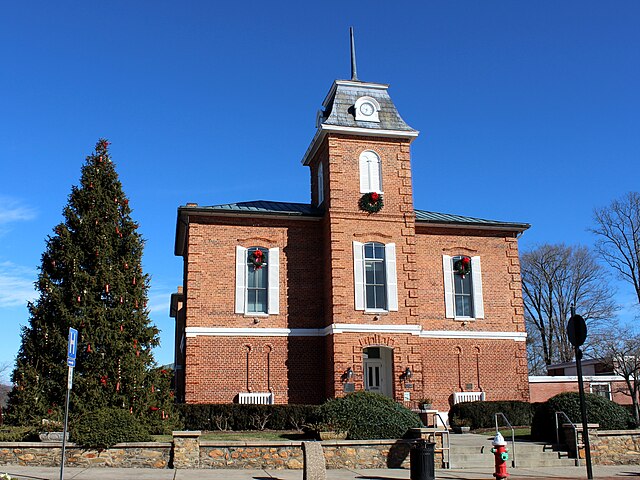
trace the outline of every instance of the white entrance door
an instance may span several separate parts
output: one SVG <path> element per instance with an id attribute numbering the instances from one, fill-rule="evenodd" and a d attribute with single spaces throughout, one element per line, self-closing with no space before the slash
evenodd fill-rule
<path id="1" fill-rule="evenodd" d="M 365 390 L 383 394 L 384 392 L 384 384 L 383 363 L 381 359 L 365 359 Z"/>

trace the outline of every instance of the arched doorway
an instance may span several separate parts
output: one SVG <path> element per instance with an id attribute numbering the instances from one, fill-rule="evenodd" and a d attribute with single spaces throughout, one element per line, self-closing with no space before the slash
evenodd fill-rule
<path id="1" fill-rule="evenodd" d="M 363 349 L 364 390 L 368 391 L 375 392 L 391 398 L 393 397 L 392 354 L 392 349 L 381 346 L 372 346 Z"/>

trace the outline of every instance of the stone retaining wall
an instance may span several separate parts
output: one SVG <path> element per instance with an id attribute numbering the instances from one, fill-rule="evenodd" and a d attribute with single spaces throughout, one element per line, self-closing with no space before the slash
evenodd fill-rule
<path id="1" fill-rule="evenodd" d="M 200 454 L 198 460 L 200 468 L 240 468 L 303 469 L 303 455 L 301 442 L 213 442 L 201 441 L 200 446 Z M 321 442 L 323 449 L 327 468 L 395 468 L 404 467 L 409 468 L 409 454 L 410 442 L 401 440 L 370 440 L 354 441 L 338 440 Z"/>
<path id="2" fill-rule="evenodd" d="M 172 449 L 172 443 L 145 442 L 143 443 L 122 443 L 103 451 L 81 449 L 72 444 L 67 444 L 65 455 L 68 466 L 89 467 L 93 466 L 106 467 L 168 468 Z M 60 466 L 61 444 L 50 442 L 0 442 L 0 465 L 45 466 Z"/>
<path id="3" fill-rule="evenodd" d="M 111 448 L 102 451 L 81 449 L 72 443 L 68 443 L 66 449 L 67 466 L 92 467 L 107 467 L 168 468 L 184 469 L 193 468 L 238 468 L 303 469 L 302 443 L 294 441 L 222 441 L 216 442 L 200 440 L 200 432 L 174 432 L 172 443 L 148 442 L 118 444 Z M 333 440 L 322 442 L 327 468 L 366 468 L 409 467 L 409 450 L 411 442 L 406 440 L 363 440 L 357 441 Z M 47 466 L 60 466 L 61 444 L 52 442 L 1 442 L 0 447 L 0 465 Z"/>
<path id="4" fill-rule="evenodd" d="M 640 430 L 600 431 L 595 431 L 591 431 L 589 436 L 592 460 L 594 464 L 605 465 L 640 465 Z"/>

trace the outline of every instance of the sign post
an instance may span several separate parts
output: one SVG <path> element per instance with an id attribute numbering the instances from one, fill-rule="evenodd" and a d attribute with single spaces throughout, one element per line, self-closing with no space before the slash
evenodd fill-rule
<path id="1" fill-rule="evenodd" d="M 587 329 L 585 320 L 579 315 L 575 315 L 575 309 L 572 305 L 571 310 L 572 315 L 568 322 L 567 331 L 570 343 L 574 346 L 575 352 L 579 391 L 580 406 L 582 418 L 583 433 L 583 437 L 585 448 L 585 453 L 587 468 L 587 479 L 592 480 L 593 478 L 588 429 L 588 425 L 586 408 L 581 359 L 583 354 L 579 347 L 583 345 L 587 335 Z M 579 456 L 579 448 L 576 446 L 577 455 Z"/>
<path id="2" fill-rule="evenodd" d="M 65 453 L 66 447 L 66 441 L 68 425 L 68 417 L 70 394 L 72 388 L 74 368 L 76 364 L 76 358 L 78 338 L 78 330 L 69 327 L 67 360 L 68 370 L 68 375 L 65 408 L 65 413 L 62 443 L 61 465 L 60 472 L 60 480 L 63 480 L 64 476 Z"/>

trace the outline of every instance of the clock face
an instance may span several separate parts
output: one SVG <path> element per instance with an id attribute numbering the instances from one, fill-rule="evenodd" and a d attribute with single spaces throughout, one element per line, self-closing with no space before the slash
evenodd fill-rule
<path id="1" fill-rule="evenodd" d="M 360 111 L 363 115 L 367 116 L 371 116 L 374 112 L 374 107 L 371 103 L 367 102 L 365 102 L 360 105 Z"/>

